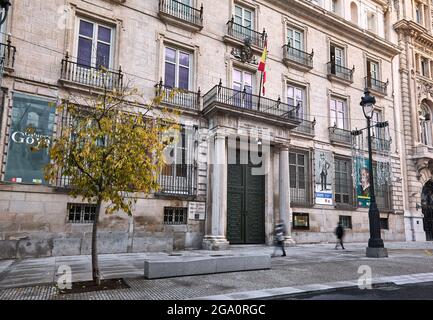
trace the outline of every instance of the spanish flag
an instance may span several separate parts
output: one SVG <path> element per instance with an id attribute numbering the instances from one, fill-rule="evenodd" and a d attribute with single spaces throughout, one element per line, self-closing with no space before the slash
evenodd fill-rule
<path id="1" fill-rule="evenodd" d="M 262 72 L 262 81 L 263 95 L 265 95 L 265 91 L 266 75 L 266 63 L 268 52 L 267 46 L 267 42 L 266 40 L 265 44 L 261 59 L 258 68 L 258 70 Z"/>

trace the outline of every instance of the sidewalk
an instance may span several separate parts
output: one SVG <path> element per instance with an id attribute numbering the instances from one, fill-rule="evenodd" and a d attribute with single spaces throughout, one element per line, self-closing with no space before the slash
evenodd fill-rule
<path id="1" fill-rule="evenodd" d="M 385 243 L 389 251 L 389 259 L 371 259 L 365 257 L 365 244 L 346 244 L 347 250 L 335 250 L 333 244 L 300 245 L 288 248 L 286 257 L 272 258 L 272 270 L 264 270 L 184 277 L 154 280 L 146 280 L 143 276 L 145 259 L 160 259 L 168 254 L 163 253 L 149 253 L 100 255 L 100 267 L 103 278 L 126 278 L 126 282 L 132 288 L 70 295 L 58 295 L 53 285 L 57 279 L 57 271 L 60 265 L 67 265 L 71 267 L 73 281 L 91 280 L 91 261 L 89 256 L 52 257 L 48 258 L 0 261 L 0 299 L 174 299 L 187 299 L 252 291 L 298 286 L 313 285 L 345 281 L 353 281 L 359 278 L 358 267 L 365 264 L 371 268 L 374 278 L 433 273 L 433 242 L 417 243 Z M 232 246 L 229 251 L 219 251 L 218 254 L 255 253 L 272 254 L 274 248 L 265 246 Z M 175 252 L 184 255 L 205 255 L 217 253 L 203 250 Z"/>

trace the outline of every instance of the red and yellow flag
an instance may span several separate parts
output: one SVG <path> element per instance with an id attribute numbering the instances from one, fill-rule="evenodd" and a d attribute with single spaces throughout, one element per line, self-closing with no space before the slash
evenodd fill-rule
<path id="1" fill-rule="evenodd" d="M 265 44 L 261 59 L 258 68 L 258 70 L 262 72 L 262 85 L 263 95 L 265 95 L 265 91 L 266 75 L 266 64 L 268 53 L 267 45 L 267 41 L 266 40 Z"/>

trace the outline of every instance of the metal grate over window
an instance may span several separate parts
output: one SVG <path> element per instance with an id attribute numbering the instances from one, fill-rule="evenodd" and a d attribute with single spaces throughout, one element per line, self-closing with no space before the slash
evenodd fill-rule
<path id="1" fill-rule="evenodd" d="M 188 208 L 176 207 L 164 207 L 164 224 L 171 225 L 175 225 L 186 224 L 187 220 Z"/>
<path id="2" fill-rule="evenodd" d="M 96 208 L 96 204 L 86 204 L 68 203 L 68 221 L 71 223 L 93 223 L 95 219 Z"/>
<path id="3" fill-rule="evenodd" d="M 350 216 L 339 216 L 339 221 L 343 228 L 348 229 L 352 229 L 352 217 Z"/>

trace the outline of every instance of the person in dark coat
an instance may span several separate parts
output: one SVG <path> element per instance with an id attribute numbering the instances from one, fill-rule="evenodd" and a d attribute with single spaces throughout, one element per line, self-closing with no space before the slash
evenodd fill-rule
<path id="1" fill-rule="evenodd" d="M 284 243 L 286 231 L 284 223 L 281 221 L 277 223 L 275 227 L 274 233 L 276 244 L 275 251 L 274 249 L 274 254 L 275 256 L 276 249 L 279 248 L 282 250 L 282 257 L 285 256 L 286 256 L 285 247 Z"/>
<path id="2" fill-rule="evenodd" d="M 342 245 L 341 246 L 343 250 L 345 249 L 343 244 L 344 230 L 344 229 L 341 223 L 338 223 L 337 227 L 335 231 L 336 237 L 337 235 L 337 240 L 336 244 L 335 249 L 338 249 L 338 245 Z"/>

